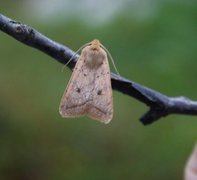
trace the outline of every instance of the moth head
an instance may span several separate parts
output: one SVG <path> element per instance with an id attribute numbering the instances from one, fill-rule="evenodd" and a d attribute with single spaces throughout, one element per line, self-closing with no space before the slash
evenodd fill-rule
<path id="1" fill-rule="evenodd" d="M 90 48 L 93 50 L 99 50 L 99 49 L 101 46 L 101 44 L 99 40 L 98 39 L 94 39 L 91 43 L 90 41 Z"/>

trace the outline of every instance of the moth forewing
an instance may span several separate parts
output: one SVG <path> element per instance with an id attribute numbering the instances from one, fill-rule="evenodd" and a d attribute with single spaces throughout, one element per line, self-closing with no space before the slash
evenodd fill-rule
<path id="1" fill-rule="evenodd" d="M 97 40 L 93 40 L 90 44 L 83 49 L 80 57 L 76 64 L 74 69 L 70 80 L 65 91 L 61 101 L 59 110 L 61 115 L 64 117 L 73 117 L 86 115 L 93 119 L 95 119 L 105 123 L 109 123 L 113 116 L 113 103 L 111 83 L 110 70 L 106 52 L 100 47 L 101 43 Z"/>
<path id="2" fill-rule="evenodd" d="M 105 123 L 109 123 L 111 120 L 113 116 L 113 100 L 112 96 L 111 79 L 109 66 L 108 62 L 107 55 L 104 50 L 100 48 L 99 51 L 98 57 L 97 59 L 93 59 L 93 61 L 97 61 L 98 65 L 94 72 L 94 78 L 95 76 L 94 85 L 93 96 L 93 100 L 91 104 L 92 108 L 90 108 L 88 112 L 88 116 L 94 119 L 98 119 L 100 121 Z"/>

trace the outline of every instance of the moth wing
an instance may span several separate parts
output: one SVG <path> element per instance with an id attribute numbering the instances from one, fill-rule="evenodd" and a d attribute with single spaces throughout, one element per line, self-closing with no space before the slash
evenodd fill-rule
<path id="1" fill-rule="evenodd" d="M 90 117 L 94 119 L 96 119 L 102 122 L 107 124 L 108 123 L 112 120 L 113 114 L 113 99 L 112 95 L 111 78 L 110 70 L 107 58 L 107 56 L 104 60 L 102 65 L 96 70 L 94 75 L 95 77 L 93 93 L 93 100 L 87 114 Z"/>
<path id="2" fill-rule="evenodd" d="M 91 95 L 90 91 L 91 92 L 93 88 L 94 84 L 93 85 L 94 78 L 94 74 L 90 74 L 94 72 L 89 72 L 86 67 L 85 69 L 84 67 L 85 65 L 84 61 L 84 57 L 82 54 L 76 64 L 69 82 L 61 100 L 60 104 L 59 111 L 63 118 L 64 117 L 74 117 L 81 116 L 87 114 L 88 107 L 88 103 L 86 102 L 90 101 Z"/>

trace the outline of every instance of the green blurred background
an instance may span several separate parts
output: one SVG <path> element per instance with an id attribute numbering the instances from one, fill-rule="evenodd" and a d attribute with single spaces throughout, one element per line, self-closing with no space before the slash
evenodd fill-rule
<path id="1" fill-rule="evenodd" d="M 149 126 L 143 126 L 138 120 L 148 109 L 144 104 L 118 92 L 114 91 L 114 118 L 108 126 L 87 118 L 63 119 L 59 116 L 58 108 L 61 97 L 71 74 L 70 70 L 66 68 L 62 74 L 61 70 L 63 65 L 54 60 L 50 57 L 34 49 L 23 45 L 0 31 L 0 164 L 0 180 L 61 180 L 65 179 L 74 180 L 116 180 L 123 179 L 146 180 L 164 180 L 168 179 L 177 180 L 182 179 L 185 163 L 197 139 L 197 117 L 173 115 L 162 119 Z M 92 1 L 86 0 L 78 2 L 69 0 L 65 2 L 61 0 L 55 1 L 41 0 L 43 1 L 10 0 L 1 2 L 0 13 L 33 27 L 55 41 L 62 43 L 74 50 L 95 38 L 99 39 L 110 51 L 122 76 L 152 88 L 170 96 L 178 96 L 183 95 L 195 100 L 197 96 L 197 12 L 197 1 L 193 0 L 186 1 L 178 0 L 141 0 L 103 1 Z"/>

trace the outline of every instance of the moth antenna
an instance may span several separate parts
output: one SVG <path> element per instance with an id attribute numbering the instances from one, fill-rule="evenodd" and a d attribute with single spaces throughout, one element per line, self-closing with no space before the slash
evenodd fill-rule
<path id="1" fill-rule="evenodd" d="M 81 49 L 82 49 L 86 46 L 90 44 L 91 43 L 87 43 L 83 45 L 76 51 L 75 52 L 75 53 L 68 61 L 62 68 L 62 73 L 64 69 L 72 60 L 73 60 L 79 51 L 81 51 Z"/>
<path id="2" fill-rule="evenodd" d="M 111 54 L 104 45 L 101 44 L 101 46 L 107 53 L 110 59 L 115 70 L 118 75 L 120 75 L 120 74 L 117 69 L 112 56 Z"/>

